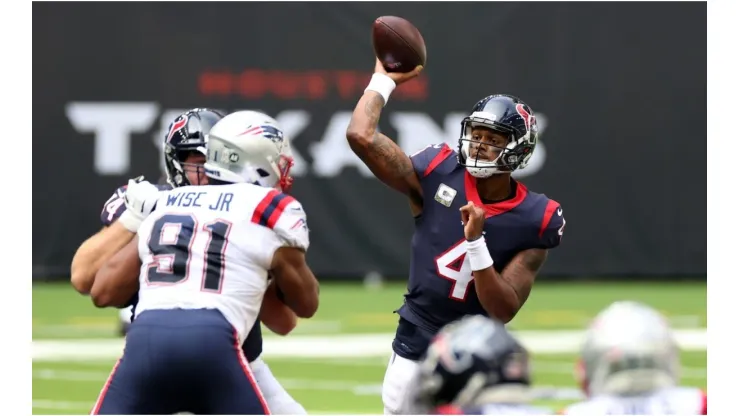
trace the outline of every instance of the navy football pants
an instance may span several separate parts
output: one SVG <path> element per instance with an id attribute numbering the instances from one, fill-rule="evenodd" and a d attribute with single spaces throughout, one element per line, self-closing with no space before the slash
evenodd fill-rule
<path id="1" fill-rule="evenodd" d="M 189 412 L 197 414 L 270 414 L 267 405 L 254 379 L 233 327 L 218 310 L 210 309 L 200 309 L 194 310 L 175 309 L 145 311 L 134 320 L 126 337 L 125 350 L 105 384 L 91 414 L 171 414 L 181 412 Z"/>

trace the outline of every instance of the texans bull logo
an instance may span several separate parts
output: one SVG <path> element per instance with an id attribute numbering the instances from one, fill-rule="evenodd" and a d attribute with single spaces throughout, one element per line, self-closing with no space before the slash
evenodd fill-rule
<path id="1" fill-rule="evenodd" d="M 176 133 L 187 125 L 188 119 L 188 115 L 183 115 L 175 120 L 170 126 L 166 141 L 168 144 Z"/>

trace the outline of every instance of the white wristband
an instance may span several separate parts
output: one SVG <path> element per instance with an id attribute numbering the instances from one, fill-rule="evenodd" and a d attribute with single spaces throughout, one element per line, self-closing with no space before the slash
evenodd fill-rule
<path id="1" fill-rule="evenodd" d="M 473 271 L 480 271 L 492 266 L 494 263 L 492 258 L 485 243 L 485 239 L 483 236 L 473 241 L 466 241 L 468 258 Z"/>
<path id="2" fill-rule="evenodd" d="M 133 233 L 137 233 L 138 229 L 142 222 L 142 218 L 137 216 L 127 209 L 121 215 L 117 220 L 122 226 L 128 230 Z"/>
<path id="3" fill-rule="evenodd" d="M 396 87 L 395 82 L 391 78 L 384 74 L 380 73 L 374 73 L 368 86 L 366 87 L 365 92 L 370 91 L 374 91 L 378 93 L 383 97 L 384 101 L 384 105 L 387 103 L 392 92 Z"/>

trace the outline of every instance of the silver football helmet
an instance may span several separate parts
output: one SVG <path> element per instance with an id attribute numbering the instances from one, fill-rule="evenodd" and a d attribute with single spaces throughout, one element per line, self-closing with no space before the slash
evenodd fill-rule
<path id="1" fill-rule="evenodd" d="M 585 341 L 582 346 L 579 369 L 577 376 L 586 393 L 590 395 L 608 394 L 619 395 L 634 395 L 677 384 L 679 364 L 678 347 L 668 323 L 661 314 L 649 306 L 634 301 L 620 301 L 612 304 L 597 315 L 588 329 Z"/>
<path id="2" fill-rule="evenodd" d="M 207 157 L 204 167 L 207 176 L 216 180 L 232 183 L 246 182 L 287 191 L 292 181 L 288 173 L 293 164 L 293 159 L 289 141 L 277 121 L 265 114 L 253 111 L 239 111 L 228 115 L 216 123 L 209 132 L 206 145 Z"/>

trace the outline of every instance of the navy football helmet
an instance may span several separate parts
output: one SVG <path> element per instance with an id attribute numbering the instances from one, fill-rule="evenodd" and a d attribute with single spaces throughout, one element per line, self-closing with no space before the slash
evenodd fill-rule
<path id="1" fill-rule="evenodd" d="M 508 332 L 503 323 L 480 315 L 473 315 L 465 317 L 442 328 L 432 341 L 425 355 L 420 362 L 419 371 L 413 384 L 408 411 L 418 414 L 427 414 L 440 406 L 451 406 L 462 408 L 490 403 L 522 403 L 529 400 L 530 371 L 528 354 L 524 347 Z"/>
<path id="2" fill-rule="evenodd" d="M 479 178 L 486 178 L 495 174 L 510 173 L 517 169 L 525 168 L 533 154 L 538 140 L 538 133 L 537 122 L 532 109 L 519 98 L 509 95 L 500 94 L 487 96 L 478 102 L 473 108 L 471 114 L 462 121 L 461 135 L 458 142 L 458 163 L 466 167 L 470 174 Z M 504 146 L 498 146 L 488 143 L 473 135 L 474 129 L 482 127 L 504 135 L 508 140 Z M 497 155 L 494 160 L 479 159 L 479 152 L 471 153 L 471 145 L 481 146 L 488 146 L 496 150 Z"/>
<path id="3" fill-rule="evenodd" d="M 184 171 L 186 165 L 185 161 L 191 152 L 199 152 L 205 154 L 205 148 L 207 136 L 211 129 L 224 115 L 214 110 L 205 108 L 194 108 L 178 116 L 170 125 L 164 138 L 163 148 L 167 180 L 171 186 L 176 187 L 191 185 Z M 203 167 L 197 167 L 200 171 Z"/>

